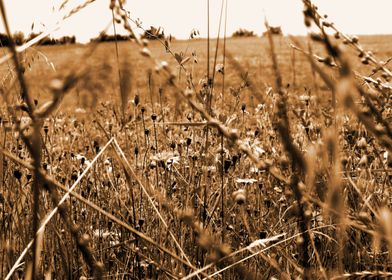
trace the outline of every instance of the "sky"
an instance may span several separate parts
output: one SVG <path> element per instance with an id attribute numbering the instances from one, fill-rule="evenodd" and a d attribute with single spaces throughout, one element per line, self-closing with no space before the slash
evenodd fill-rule
<path id="1" fill-rule="evenodd" d="M 130 13 L 133 19 L 139 18 L 143 27 L 147 29 L 151 26 L 162 26 L 166 34 L 170 34 L 179 39 L 187 39 L 194 28 L 200 31 L 200 37 L 207 37 L 207 0 L 127 0 L 126 8 Z M 264 24 L 264 16 L 268 19 L 270 25 L 281 25 L 284 33 L 293 35 L 306 34 L 302 15 L 303 5 L 301 0 L 228 0 L 227 31 L 228 36 L 240 28 L 249 29 L 260 35 L 265 29 Z M 312 0 L 319 8 L 320 13 L 325 14 L 344 32 L 350 34 L 392 34 L 392 0 Z M 61 19 L 65 12 L 58 9 L 65 0 L 3 0 L 5 5 L 12 32 L 21 31 L 28 35 L 31 31 L 38 32 L 46 30 Z M 62 23 L 60 30 L 53 33 L 53 37 L 58 37 L 66 35 L 76 35 L 78 41 L 87 42 L 91 37 L 95 37 L 109 25 L 108 33 L 112 33 L 111 14 L 109 7 L 110 0 L 97 0 L 82 11 Z M 210 0 L 210 33 L 212 37 L 216 37 L 218 28 L 221 0 Z M 69 11 L 86 1 L 80 0 L 68 0 L 65 11 Z M 3 23 L 0 23 L 0 32 L 4 32 Z M 117 30 L 121 32 L 121 27 Z"/>

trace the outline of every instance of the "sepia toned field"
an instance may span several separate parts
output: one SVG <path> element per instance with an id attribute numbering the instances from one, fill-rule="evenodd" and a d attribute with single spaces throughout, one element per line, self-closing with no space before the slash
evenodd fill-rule
<path id="1" fill-rule="evenodd" d="M 36 47 L 23 54 L 27 69 L 26 76 L 34 96 L 44 100 L 48 97 L 48 80 L 64 76 L 82 65 L 88 69 L 90 77 L 95 83 L 100 84 L 98 96 L 103 95 L 105 99 L 109 94 L 113 98 L 119 98 L 119 78 L 115 43 L 100 43 L 90 56 L 86 57 L 89 50 L 89 45 L 48 46 Z M 257 38 L 227 38 L 227 51 L 239 62 L 252 78 L 253 82 L 262 90 L 274 84 L 274 76 L 269 51 L 268 37 Z M 296 90 L 303 91 L 305 87 L 309 88 L 313 85 L 311 68 L 305 56 L 293 50 L 290 46 L 290 39 L 286 37 L 275 37 L 276 50 L 283 77 L 284 83 L 294 86 Z M 125 63 L 132 74 L 131 81 L 134 87 L 132 94 L 138 93 L 144 96 L 147 90 L 148 76 L 148 70 L 155 70 L 155 65 L 142 56 L 139 49 L 131 42 L 118 42 L 120 68 Z M 205 78 L 206 73 L 207 39 L 201 39 L 172 41 L 171 50 L 176 53 L 182 53 L 190 57 L 194 51 L 197 56 L 197 63 L 191 65 L 190 61 L 187 66 L 192 69 L 195 81 Z M 392 57 L 392 50 L 389 45 L 392 40 L 392 36 L 387 35 L 360 36 L 361 42 L 365 49 L 373 51 L 378 57 L 386 59 Z M 155 59 L 168 62 L 173 67 L 174 73 L 184 80 L 185 74 L 179 71 L 175 58 L 165 51 L 164 45 L 157 41 L 151 41 L 149 47 Z M 372 69 L 372 65 L 366 66 L 362 65 L 355 52 L 346 47 L 351 62 L 355 70 L 364 75 L 368 75 Z M 226 81 L 228 86 L 238 86 L 242 76 L 229 63 Z M 317 43 L 314 47 L 316 53 L 320 55 L 325 53 L 324 47 Z M 221 40 L 218 52 L 218 62 L 222 64 L 222 47 L 223 43 Z M 211 56 L 214 55 L 216 42 L 214 38 L 210 45 Z M 76 102 L 74 90 L 67 99 Z M 2 65 L 2 71 L 7 74 L 8 66 Z M 216 83 L 221 84 L 221 78 L 218 74 Z M 295 86 L 292 82 L 295 74 Z M 299 37 L 300 40 L 305 40 L 305 37 Z M 210 61 L 211 68 L 214 61 Z M 43 75 L 47 78 L 42 80 Z"/>
<path id="2" fill-rule="evenodd" d="M 62 46 L 34 46 L 1 65 L 0 160 L 0 279 L 366 279 L 392 278 L 392 192 L 391 73 L 392 35 L 349 37 L 349 41 L 321 34 L 307 37 L 266 36 L 261 38 L 227 38 L 224 51 L 221 37 L 215 59 L 216 40 L 211 38 L 209 55 L 207 51 L 207 38 L 171 42 L 169 52 L 159 40 L 138 43 L 134 41 Z M 317 23 L 317 11 L 308 14 Z M 15 59 L 24 67 L 14 68 Z M 10 51 L 4 48 L 0 51 L 4 55 Z"/>

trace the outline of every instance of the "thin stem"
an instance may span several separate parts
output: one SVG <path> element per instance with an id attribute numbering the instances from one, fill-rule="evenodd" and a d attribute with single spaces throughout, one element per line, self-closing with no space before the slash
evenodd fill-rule
<path id="1" fill-rule="evenodd" d="M 223 48 L 223 67 L 222 86 L 222 108 L 224 108 L 224 104 L 225 98 L 224 99 L 225 93 L 225 73 L 226 51 L 226 44 L 227 20 L 228 4 L 228 0 L 226 0 L 225 7 L 225 14 L 224 29 Z"/>
<path id="2" fill-rule="evenodd" d="M 211 1 L 207 0 L 207 78 L 209 81 L 210 75 L 210 68 L 209 64 L 210 56 L 210 2 Z"/>
<path id="3" fill-rule="evenodd" d="M 224 138 L 222 133 L 221 136 L 221 191 L 221 221 L 222 229 L 221 242 L 224 243 L 225 235 L 225 221 L 224 210 L 225 202 L 224 204 L 225 199 L 224 194 L 224 174 L 225 170 L 224 163 L 225 165 L 224 154 L 224 148 L 223 143 L 224 145 Z"/>
<path id="4" fill-rule="evenodd" d="M 209 103 L 210 101 L 210 110 L 212 113 L 212 103 L 213 93 L 215 77 L 216 70 L 215 72 L 217 58 L 219 47 L 220 35 L 221 25 L 224 7 L 225 2 L 226 1 L 222 0 L 221 5 L 220 15 L 219 20 L 218 32 L 217 36 L 216 43 L 215 53 L 213 66 L 212 71 L 212 79 L 210 91 L 210 98 Z"/>
<path id="5" fill-rule="evenodd" d="M 119 60 L 119 51 L 117 39 L 117 35 L 115 21 L 114 12 L 112 9 L 112 23 L 113 27 L 115 44 L 116 56 L 116 61 L 118 70 L 118 74 L 120 91 L 120 95 L 121 97 L 123 93 L 121 72 Z M 124 104 L 122 104 L 123 110 L 122 109 L 123 116 L 123 120 L 125 123 L 125 110 L 124 110 L 126 105 Z"/>

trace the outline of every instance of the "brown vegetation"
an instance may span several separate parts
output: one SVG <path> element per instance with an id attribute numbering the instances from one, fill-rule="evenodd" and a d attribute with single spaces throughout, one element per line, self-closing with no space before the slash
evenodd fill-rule
<path id="1" fill-rule="evenodd" d="M 320 31 L 303 38 L 274 37 L 269 33 L 263 38 L 227 39 L 206 51 L 207 40 L 172 41 L 157 29 L 152 43 L 135 35 L 121 1 L 112 0 L 113 21 L 124 25 L 133 41 L 104 43 L 93 42 L 85 46 L 65 46 L 30 48 L 20 53 L 11 42 L 8 55 L 13 61 L 2 68 L 0 131 L 0 277 L 7 279 L 87 279 L 202 279 L 219 277 L 227 279 L 347 279 L 391 277 L 392 221 L 391 204 L 392 169 L 391 84 L 389 37 L 358 37 L 345 35 L 308 0 L 304 0 L 306 24 L 317 26 Z M 335 31 L 335 37 L 327 35 L 326 29 Z M 76 8 L 73 14 L 91 2 Z"/>

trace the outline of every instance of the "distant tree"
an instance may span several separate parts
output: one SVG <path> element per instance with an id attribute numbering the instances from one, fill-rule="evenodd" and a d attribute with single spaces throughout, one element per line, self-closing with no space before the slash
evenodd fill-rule
<path id="1" fill-rule="evenodd" d="M 75 44 L 76 42 L 76 37 L 74 36 L 65 36 L 63 37 L 62 37 L 56 40 L 58 42 L 56 43 L 62 45 L 69 44 Z"/>
<path id="2" fill-rule="evenodd" d="M 72 44 L 76 42 L 76 40 L 75 36 L 70 36 L 72 37 L 66 36 L 65 36 L 58 39 L 56 39 L 48 37 L 42 38 L 43 39 L 39 40 L 38 45 L 47 46 L 51 45 L 55 45 Z M 39 35 L 39 33 L 36 33 L 32 32 L 32 34 L 31 32 L 27 38 L 27 41 L 29 41 L 33 39 Z"/>
<path id="3" fill-rule="evenodd" d="M 39 45 L 56 45 L 57 43 L 56 39 L 47 37 L 44 38 L 39 41 Z"/>
<path id="4" fill-rule="evenodd" d="M 33 39 L 39 35 L 40 34 L 36 33 L 33 32 L 29 34 L 27 38 L 27 41 L 29 41 Z"/>
<path id="5" fill-rule="evenodd" d="M 268 30 L 264 32 L 263 31 L 263 36 L 267 36 L 269 31 L 272 34 L 270 35 L 282 36 L 283 34 L 282 30 L 280 26 L 275 26 L 277 27 L 270 26 Z"/>
<path id="6" fill-rule="evenodd" d="M 48 37 L 46 37 L 42 39 L 37 43 L 40 45 L 53 45 L 57 44 L 56 39 Z M 29 41 L 40 35 L 39 33 L 35 33 L 33 32 L 29 34 L 28 37 L 27 41 Z"/>
<path id="7" fill-rule="evenodd" d="M 9 38 L 6 34 L 0 33 L 0 45 L 6 47 L 4 46 L 8 46 L 10 42 Z"/>
<path id="8" fill-rule="evenodd" d="M 42 39 L 37 43 L 40 45 L 55 45 L 72 44 L 76 43 L 76 37 L 74 36 L 65 36 L 58 39 L 57 39 L 46 37 Z M 39 35 L 39 33 L 30 33 L 26 40 L 24 33 L 19 31 L 14 33 L 13 38 L 16 45 L 21 45 L 27 41 L 29 41 L 33 39 Z M 0 46 L 8 46 L 10 43 L 9 37 L 6 34 L 0 33 Z"/>
<path id="9" fill-rule="evenodd" d="M 22 32 L 15 32 L 13 36 L 14 41 L 16 45 L 21 45 L 25 42 L 24 35 Z M 6 47 L 4 46 L 9 46 L 10 42 L 9 36 L 6 34 L 0 33 L 0 46 Z"/>
<path id="10" fill-rule="evenodd" d="M 250 31 L 246 29 L 242 28 L 238 29 L 240 30 L 235 31 L 232 35 L 232 37 L 254 37 L 257 35 L 252 31 Z"/>
<path id="11" fill-rule="evenodd" d="M 133 38 L 132 37 L 131 35 L 119 35 L 121 34 L 113 35 L 109 35 L 105 33 L 101 33 L 98 37 L 94 38 L 93 38 L 89 41 L 94 42 L 104 42 L 121 41 L 127 41 Z"/>

